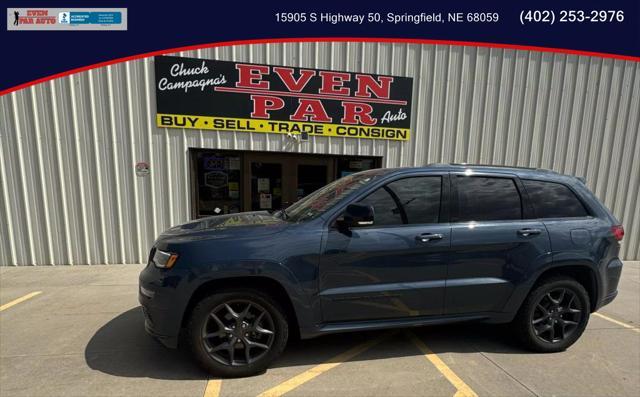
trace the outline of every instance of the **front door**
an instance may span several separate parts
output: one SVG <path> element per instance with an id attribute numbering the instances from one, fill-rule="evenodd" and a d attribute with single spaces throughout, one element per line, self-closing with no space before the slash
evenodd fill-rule
<path id="1" fill-rule="evenodd" d="M 547 230 L 542 222 L 531 217 L 522 196 L 522 186 L 517 178 L 503 175 L 468 175 L 455 173 L 451 175 L 452 183 L 452 204 L 451 259 L 448 272 L 445 314 L 454 314 L 502 311 L 504 306 L 514 289 L 515 284 L 526 277 L 528 271 L 535 267 L 534 261 L 548 261 L 550 250 L 550 243 Z"/>
<path id="2" fill-rule="evenodd" d="M 448 176 L 429 174 L 398 179 L 377 189 L 359 202 L 374 207 L 374 225 L 352 229 L 349 236 L 333 227 L 329 228 L 326 245 L 320 260 L 320 295 L 324 322 L 332 322 L 397 318 L 441 314 L 443 310 L 445 285 L 450 241 L 450 228 L 447 222 L 448 211 L 446 207 L 448 186 Z"/>

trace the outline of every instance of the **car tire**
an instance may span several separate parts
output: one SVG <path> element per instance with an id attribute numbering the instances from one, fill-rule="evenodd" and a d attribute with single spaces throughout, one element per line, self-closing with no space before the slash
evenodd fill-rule
<path id="1" fill-rule="evenodd" d="M 284 350 L 288 337 L 288 325 L 285 313 L 279 304 L 268 295 L 253 289 L 238 289 L 220 291 L 203 299 L 194 307 L 187 325 L 187 337 L 195 358 L 203 368 L 213 375 L 221 377 L 243 377 L 262 373 Z"/>
<path id="2" fill-rule="evenodd" d="M 533 351 L 546 353 L 563 351 L 576 342 L 583 332 L 587 325 L 590 313 L 590 301 L 589 296 L 582 284 L 569 277 L 558 276 L 546 279 L 534 287 L 523 303 L 512 324 L 514 334 L 524 347 Z"/>

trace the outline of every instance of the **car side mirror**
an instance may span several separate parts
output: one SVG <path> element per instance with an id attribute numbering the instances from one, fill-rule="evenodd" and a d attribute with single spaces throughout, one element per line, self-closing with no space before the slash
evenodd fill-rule
<path id="1" fill-rule="evenodd" d="M 372 206 L 360 204 L 349 204 L 346 209 L 342 217 L 342 219 L 338 220 L 338 228 L 342 230 L 347 230 L 353 227 L 359 227 L 373 225 L 374 221 L 374 211 Z"/>

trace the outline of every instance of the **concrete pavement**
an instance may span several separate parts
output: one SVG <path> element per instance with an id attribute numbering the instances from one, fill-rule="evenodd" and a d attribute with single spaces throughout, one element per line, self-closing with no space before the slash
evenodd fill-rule
<path id="1" fill-rule="evenodd" d="M 534 354 L 521 350 L 513 342 L 506 327 L 475 324 L 463 324 L 415 329 L 410 331 L 357 333 L 328 336 L 306 341 L 292 341 L 281 358 L 264 374 L 248 378 L 213 381 L 192 362 L 187 351 L 167 349 L 145 334 L 137 297 L 137 276 L 142 267 L 137 265 L 0 268 L 0 306 L 38 290 L 42 293 L 0 311 L 0 396 L 92 396 L 115 395 L 173 396 L 255 396 L 268 391 L 272 396 L 287 390 L 286 396 L 349 395 L 353 396 L 412 395 L 449 396 L 466 394 L 509 396 L 550 395 L 637 396 L 640 392 L 640 262 L 625 262 L 618 299 L 600 311 L 605 317 L 592 316 L 586 332 L 576 344 L 565 352 L 553 354 Z M 337 360 L 350 350 L 377 338 L 382 340 L 345 361 Z M 420 343 L 428 349 L 428 355 L 419 347 Z"/>

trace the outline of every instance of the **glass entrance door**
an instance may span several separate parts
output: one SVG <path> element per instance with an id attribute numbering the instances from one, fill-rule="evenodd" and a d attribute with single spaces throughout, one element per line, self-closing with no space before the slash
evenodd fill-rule
<path id="1" fill-rule="evenodd" d="M 252 161 L 251 164 L 251 211 L 268 210 L 268 211 L 282 209 L 282 186 L 283 164 L 274 162 L 266 163 L 268 162 Z"/>
<path id="2" fill-rule="evenodd" d="M 265 210 L 274 211 L 286 208 L 295 202 L 330 182 L 333 174 L 333 159 L 329 157 L 283 153 L 247 153 L 245 159 L 245 166 L 250 173 L 246 187 L 249 193 L 245 200 L 245 210 L 258 211 Z"/>
<path id="3" fill-rule="evenodd" d="M 292 168 L 295 173 L 295 184 L 293 194 L 293 202 L 297 201 L 321 188 L 335 179 L 335 159 L 327 156 L 298 156 L 293 159 Z"/>
<path id="4" fill-rule="evenodd" d="M 315 165 L 299 164 L 297 167 L 297 178 L 296 201 L 319 189 L 327 184 L 327 173 L 328 169 L 327 165 Z"/>

